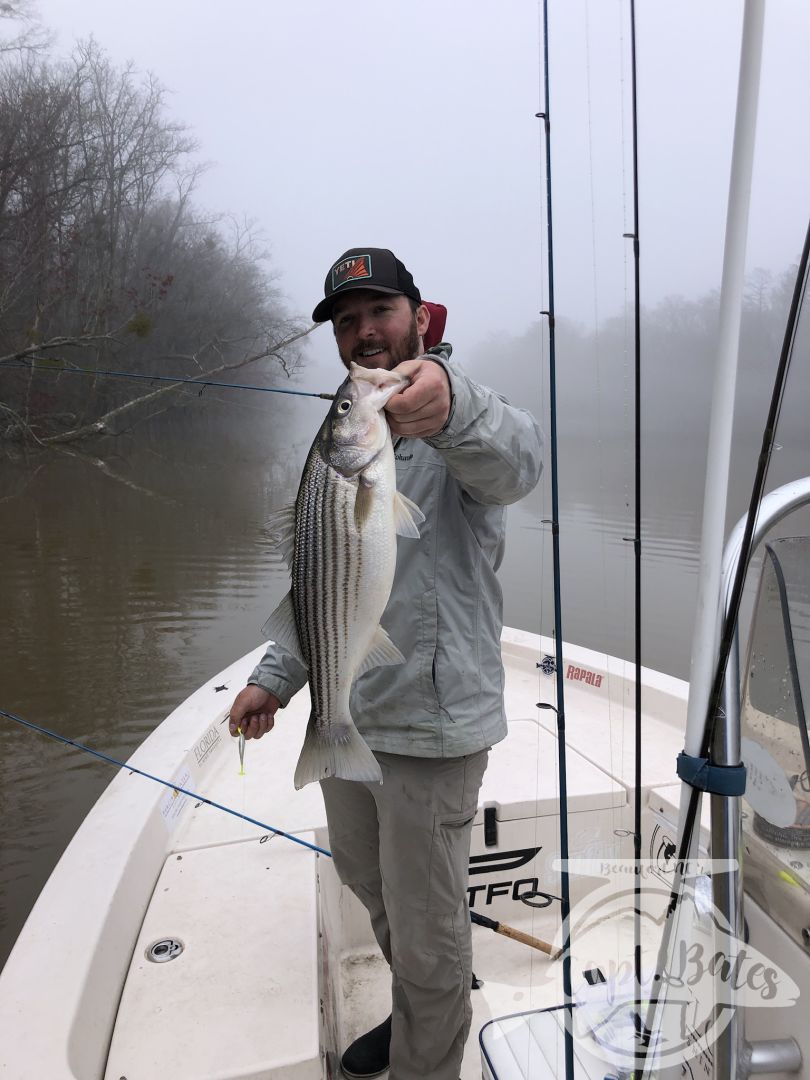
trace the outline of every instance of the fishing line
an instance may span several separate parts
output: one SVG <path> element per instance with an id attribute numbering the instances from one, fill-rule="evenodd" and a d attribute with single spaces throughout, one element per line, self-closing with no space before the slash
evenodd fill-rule
<path id="1" fill-rule="evenodd" d="M 168 781 L 62 735 L 45 727 L 26 720 L 0 707 L 0 715 L 24 727 L 88 754 L 106 763 L 159 784 L 176 793 L 184 794 L 198 803 L 220 810 L 270 833 L 283 837 L 326 857 L 333 858 L 330 851 L 243 813 L 237 811 L 191 790 Z M 470 911 L 470 917 L 472 922 L 504 935 L 532 948 L 544 952 L 552 959 L 556 959 L 558 954 L 551 944 L 523 933 L 502 923 L 498 923 Z"/>
<path id="2" fill-rule="evenodd" d="M 799 319 L 807 289 L 810 264 L 810 225 L 809 221 L 800 261 L 774 384 L 753 486 L 732 587 L 722 620 L 722 632 L 715 671 L 708 703 L 703 738 L 698 757 L 711 758 L 716 719 L 720 709 L 727 665 L 733 644 L 746 575 L 753 551 L 753 542 L 758 512 L 763 495 L 798 327 Z M 679 906 L 681 884 L 699 811 L 701 792 L 695 787 L 691 787 L 677 859 L 673 886 L 668 903 L 664 933 L 648 1011 L 648 1022 L 640 1052 L 640 1066 L 643 1075 L 651 1032 L 662 989 L 661 961 L 668 953 L 674 915 Z"/>
<path id="3" fill-rule="evenodd" d="M 627 137 L 626 78 L 627 55 L 626 40 L 630 30 L 625 30 L 626 6 L 622 0 L 619 7 L 620 13 L 620 66 L 619 73 L 621 106 L 619 113 L 621 124 L 622 174 L 622 222 L 628 221 L 628 164 L 626 149 L 629 141 Z M 624 245 L 623 253 L 624 285 L 623 326 L 623 388 L 622 397 L 626 410 L 622 419 L 626 419 L 631 410 L 626 405 L 631 395 L 630 386 L 632 375 L 628 344 L 631 334 L 630 328 L 628 292 L 628 246 Z M 624 439 L 622 445 L 622 467 L 621 474 L 624 479 L 623 495 L 625 506 L 630 507 L 632 482 L 628 484 L 626 478 L 632 471 L 633 450 Z M 621 748 L 625 746 L 627 714 L 623 694 L 621 716 Z M 622 598 L 628 595 L 628 561 L 622 558 L 623 577 Z M 622 641 L 627 641 L 626 607 L 622 604 Z M 629 170 L 632 175 L 632 156 L 635 145 L 631 145 L 631 158 Z M 638 137 L 631 124 L 633 141 Z M 622 537 L 623 541 L 632 542 L 633 537 Z M 613 766 L 614 762 L 611 757 L 612 774 L 616 775 Z M 629 830 L 626 835 L 632 837 L 636 834 Z M 625 233 L 624 238 L 634 235 Z"/>
<path id="4" fill-rule="evenodd" d="M 220 381 L 204 378 L 195 378 L 126 372 L 102 369 L 89 369 L 66 365 L 64 361 L 47 358 L 35 358 L 37 363 L 15 362 L 7 362 L 0 365 L 0 370 L 13 369 L 61 374 L 80 374 L 96 376 L 115 377 L 152 382 L 165 382 L 180 385 L 195 385 L 204 389 L 209 386 L 312 397 L 328 400 L 334 400 L 334 394 L 313 392 Z"/>
<path id="5" fill-rule="evenodd" d="M 635 502 L 634 569 L 635 712 L 635 749 L 634 848 L 635 869 L 634 880 L 634 963 L 636 987 L 635 1009 L 637 1032 L 641 1029 L 641 853 L 642 783 L 641 760 L 641 683 L 642 667 L 641 644 L 641 402 L 640 394 L 641 376 L 641 330 L 638 141 L 635 0 L 630 0 L 631 106 L 633 201 L 633 231 L 625 236 L 633 241 L 634 284 L 634 365 L 635 387 L 634 410 L 634 492 Z"/>
<path id="6" fill-rule="evenodd" d="M 537 741 L 534 766 L 534 809 L 533 846 L 539 851 L 541 785 L 545 772 L 541 743 L 546 734 L 546 729 L 538 722 L 536 729 Z M 540 586 L 539 601 L 539 630 L 541 637 L 546 623 L 545 583 L 548 559 L 547 522 L 541 516 L 539 534 L 539 556 L 537 569 Z M 540 395 L 538 416 L 544 416 L 548 391 L 546 381 L 548 372 L 545 329 L 542 323 L 538 323 L 540 355 L 539 386 Z M 538 208 L 539 261 L 541 306 L 541 315 L 546 311 L 545 284 L 547 280 L 547 272 L 543 239 L 545 221 L 541 202 Z M 527 902 L 539 896 L 539 892 L 521 895 L 521 900 L 529 906 L 531 933 L 535 933 L 537 920 L 541 917 L 541 905 Z M 535 953 L 530 953 L 529 958 L 529 1008 L 533 1007 L 535 983 Z M 547 677 L 545 664 L 541 661 L 536 663 L 538 697 L 543 695 L 542 683 Z M 541 47 L 543 33 L 542 18 L 542 6 L 539 2 L 536 8 L 537 26 L 536 30 L 538 53 Z M 541 157 L 538 163 L 538 173 L 543 174 L 542 156 L 544 151 L 544 133 L 538 128 L 537 136 L 538 140 L 537 147 Z M 543 74 L 538 63 L 537 100 L 543 100 Z M 559 793 L 556 772 L 553 772 L 555 805 L 559 807 Z M 538 886 L 542 875 L 548 873 L 550 869 L 546 863 L 538 865 Z M 544 490 L 541 499 L 541 507 L 546 506 L 546 495 Z M 545 474 L 540 480 L 545 488 L 546 479 Z M 546 907 L 552 903 L 550 898 Z"/>
<path id="7" fill-rule="evenodd" d="M 556 360 L 556 341 L 554 285 L 551 146 L 551 121 L 549 65 L 548 0 L 543 0 L 544 110 L 537 117 L 543 120 L 545 136 L 547 251 L 548 277 L 549 388 L 551 469 L 553 580 L 556 677 L 556 706 L 560 803 L 561 908 L 564 1010 L 564 1047 L 566 1080 L 574 1080 L 574 1052 L 572 1026 L 572 990 L 571 977 L 569 855 L 567 785 L 565 727 L 564 675 L 559 532 L 559 503 L 557 457 Z"/>
<path id="8" fill-rule="evenodd" d="M 595 428 L 597 455 L 598 496 L 595 507 L 602 586 L 594 600 L 601 603 L 601 638 L 606 644 L 618 628 L 623 643 L 627 641 L 627 608 L 623 601 L 627 591 L 627 560 L 624 554 L 625 506 L 629 501 L 620 487 L 616 493 L 611 478 L 611 464 L 615 450 L 610 430 L 622 427 L 627 413 L 628 378 L 623 379 L 623 407 L 621 416 L 614 419 L 606 409 L 611 397 L 610 390 L 615 381 L 611 331 L 602 334 L 599 259 L 604 259 L 597 233 L 596 205 L 598 194 L 595 178 L 596 159 L 601 153 L 598 138 L 601 124 L 593 119 L 594 111 L 605 110 L 590 59 L 594 51 L 592 27 L 596 24 L 596 41 L 604 28 L 600 21 L 607 17 L 600 4 L 591 9 L 590 0 L 584 2 L 585 84 L 591 252 Z M 621 674 L 606 663 L 606 693 L 608 748 L 611 775 L 624 777 L 624 752 L 628 709 L 625 694 L 626 665 L 622 663 Z M 609 843 L 615 847 L 617 858 L 626 847 L 620 826 L 624 820 L 624 808 L 611 808 L 609 819 L 613 827 Z M 623 172 L 622 195 L 624 201 L 626 185 Z M 623 171 L 625 140 L 622 134 Z M 616 496 L 621 500 L 620 508 L 615 507 Z M 624 125 L 624 110 L 620 108 L 620 116 Z M 620 560 L 619 567 L 614 568 L 615 558 Z M 603 353 L 605 339 L 609 345 Z"/>
<path id="9" fill-rule="evenodd" d="M 604 525 L 612 520 L 608 505 L 605 466 L 609 453 L 603 420 L 602 344 L 600 330 L 600 309 L 599 278 L 597 267 L 596 198 L 594 180 L 594 156 L 591 73 L 591 31 L 590 0 L 584 0 L 584 21 L 586 106 L 588 131 L 588 168 L 592 270 L 593 334 L 593 356 L 595 367 L 594 393 L 595 397 L 598 491 L 599 553 L 601 558 L 601 633 L 603 641 L 607 629 L 614 626 L 615 604 L 611 604 L 607 584 L 613 579 L 608 569 L 608 555 L 609 533 Z M 610 734 L 611 762 L 613 766 L 614 695 L 610 692 L 611 678 L 608 670 L 608 725 Z M 620 706 L 622 726 L 621 746 L 623 746 L 625 710 L 623 693 Z M 621 635 L 624 641 L 624 627 Z"/>
<path id="10" fill-rule="evenodd" d="M 284 837 L 302 846 L 331 858 L 331 853 L 327 850 L 226 806 L 183 787 L 128 764 L 42 726 L 33 723 L 1 708 L 0 715 L 5 717 L 27 728 L 82 751 L 107 763 L 149 779 L 173 791 L 186 795 L 190 798 L 258 826 L 262 829 Z"/>

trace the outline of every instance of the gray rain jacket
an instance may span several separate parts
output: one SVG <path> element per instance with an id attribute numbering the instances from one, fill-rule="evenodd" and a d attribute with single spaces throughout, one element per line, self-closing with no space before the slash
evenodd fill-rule
<path id="1" fill-rule="evenodd" d="M 419 757 L 456 757 L 474 753 L 504 738 L 507 729 L 503 703 L 503 668 L 501 659 L 502 595 L 496 572 L 504 553 L 505 507 L 532 491 L 542 471 L 542 437 L 536 421 L 528 412 L 512 407 L 494 392 L 471 381 L 450 359 L 452 347 L 444 342 L 426 354 L 445 368 L 451 384 L 452 402 L 448 420 L 441 432 L 427 439 L 397 439 L 395 446 L 397 489 L 418 505 L 426 517 L 419 539 L 398 538 L 396 570 L 391 595 L 381 622 L 406 659 L 404 664 L 374 668 L 356 679 L 350 705 L 353 720 L 372 750 Z M 284 706 L 306 682 L 306 669 L 282 649 L 272 643 L 249 680 L 276 695 Z"/>

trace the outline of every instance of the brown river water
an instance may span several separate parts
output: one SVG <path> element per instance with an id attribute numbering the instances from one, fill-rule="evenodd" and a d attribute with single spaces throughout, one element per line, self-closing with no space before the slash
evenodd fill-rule
<path id="1" fill-rule="evenodd" d="M 183 426 L 184 436 L 135 433 L 65 452 L 9 447 L 0 450 L 0 707 L 124 760 L 170 711 L 202 682 L 260 642 L 259 627 L 288 587 L 286 572 L 272 558 L 263 524 L 271 510 L 292 502 L 306 452 L 325 410 L 324 402 L 288 399 L 223 405 L 221 416 Z M 633 591 L 632 536 L 632 463 L 626 443 L 561 438 L 560 461 L 563 632 L 565 639 L 632 659 Z M 85 814 L 114 775 L 111 767 L 0 717 L 0 965 L 4 961 L 41 887 Z M 651 445 L 645 457 L 643 656 L 646 665 L 687 677 L 696 592 L 705 445 L 704 436 Z M 507 558 L 501 571 L 506 623 L 547 634 L 552 632 L 550 513 L 547 470 L 542 488 L 510 511 Z M 810 471 L 807 442 L 778 457 L 770 486 Z M 747 446 L 730 501 L 729 519 L 735 521 L 745 506 L 755 456 Z M 262 444 L 241 437 L 234 446 L 227 432 L 262 409 Z"/>

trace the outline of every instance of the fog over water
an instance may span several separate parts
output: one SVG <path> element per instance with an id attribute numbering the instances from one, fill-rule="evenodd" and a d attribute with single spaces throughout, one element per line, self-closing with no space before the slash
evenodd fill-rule
<path id="1" fill-rule="evenodd" d="M 492 333 L 522 334 L 545 305 L 543 147 L 537 113 L 542 103 L 541 7 L 533 0 L 510 0 L 500 7 L 424 0 L 280 3 L 141 0 L 137 5 L 110 4 L 105 0 L 39 0 L 38 9 L 62 54 L 91 33 L 116 63 L 151 72 L 169 89 L 173 116 L 192 127 L 208 170 L 198 181 L 196 199 L 206 210 L 251 219 L 261 228 L 293 311 L 310 313 L 328 266 L 341 252 L 357 243 L 391 247 L 403 258 L 427 298 L 448 304 L 450 338 L 465 353 Z M 719 286 L 743 6 L 738 0 L 685 0 L 673 7 L 637 0 L 642 302 L 649 306 L 672 294 L 694 298 Z M 552 0 L 549 5 L 557 312 L 593 328 L 632 302 L 630 247 L 622 235 L 631 229 L 629 5 L 621 0 Z M 802 0 L 767 2 L 748 266 L 778 273 L 798 257 L 810 204 L 810 154 L 805 136 L 805 104 L 810 98 L 810 7 Z M 331 357 L 327 333 L 318 333 L 312 351 L 324 363 Z"/>

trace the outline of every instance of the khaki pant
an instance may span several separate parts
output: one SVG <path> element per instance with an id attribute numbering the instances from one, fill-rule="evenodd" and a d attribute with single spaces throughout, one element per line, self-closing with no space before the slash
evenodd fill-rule
<path id="1" fill-rule="evenodd" d="M 376 752 L 383 774 L 383 785 L 328 778 L 321 782 L 326 808 L 331 850 L 340 880 L 354 892 L 369 911 L 374 934 L 392 970 L 392 1033 L 389 1080 L 457 1080 L 471 1020 L 470 996 L 472 972 L 471 933 L 466 891 L 471 830 L 489 750 L 453 759 L 416 758 Z"/>

